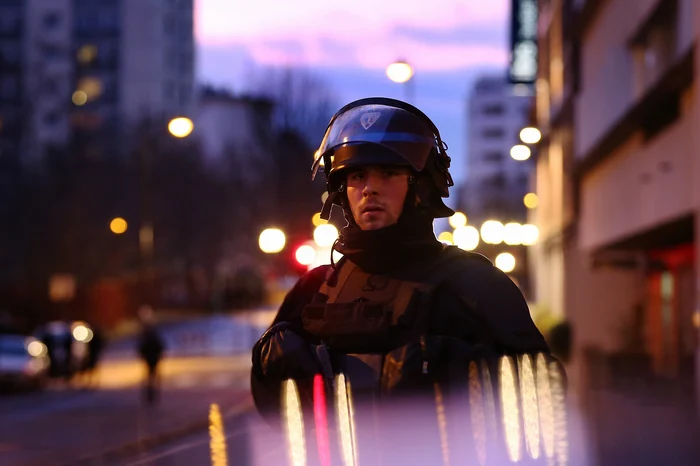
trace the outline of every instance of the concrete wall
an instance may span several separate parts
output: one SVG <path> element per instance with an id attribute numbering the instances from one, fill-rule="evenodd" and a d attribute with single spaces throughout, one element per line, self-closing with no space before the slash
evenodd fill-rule
<path id="1" fill-rule="evenodd" d="M 584 38 L 581 47 L 581 90 L 577 99 L 576 112 L 577 128 L 575 145 L 577 156 L 582 157 L 594 146 L 605 133 L 635 102 L 638 97 L 655 81 L 655 77 L 645 78 L 640 82 L 639 73 L 639 60 L 645 60 L 631 49 L 628 43 L 641 24 L 661 0 L 611 0 L 606 2 Z M 688 47 L 692 40 L 692 35 L 688 20 L 689 12 L 692 7 L 692 0 L 678 0 L 678 14 L 676 34 L 676 57 L 680 56 Z M 656 67 L 660 72 L 662 67 Z"/>
<path id="2" fill-rule="evenodd" d="M 589 250 L 689 214 L 694 210 L 693 197 L 694 183 L 693 170 L 693 154 L 698 155 L 697 146 L 692 145 L 693 133 L 698 131 L 693 124 L 693 106 L 694 91 L 689 91 L 683 98 L 681 118 L 652 140 L 645 144 L 640 133 L 634 136 L 618 149 L 603 163 L 586 176 L 581 187 L 581 201 L 580 244 L 583 249 Z"/>

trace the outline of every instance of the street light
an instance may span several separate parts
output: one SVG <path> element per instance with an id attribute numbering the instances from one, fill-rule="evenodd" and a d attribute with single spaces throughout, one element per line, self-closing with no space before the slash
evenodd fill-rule
<path id="1" fill-rule="evenodd" d="M 478 230 L 474 227 L 469 225 L 465 225 L 455 229 L 453 236 L 455 245 L 464 250 L 470 251 L 475 250 L 479 243 L 480 239 Z"/>
<path id="2" fill-rule="evenodd" d="M 113 233 L 118 235 L 126 232 L 128 227 L 127 221 L 120 217 L 118 217 L 111 220 L 110 225 L 110 229 Z"/>
<path id="3" fill-rule="evenodd" d="M 525 145 L 519 144 L 513 146 L 510 151 L 510 154 L 513 159 L 519 161 L 523 161 L 529 159 L 531 155 L 531 150 Z"/>
<path id="4" fill-rule="evenodd" d="M 538 197 L 536 193 L 531 192 L 527 194 L 526 194 L 523 199 L 524 205 L 529 209 L 533 209 L 537 207 L 539 203 L 539 201 Z"/>
<path id="5" fill-rule="evenodd" d="M 501 222 L 494 220 L 488 220 L 482 225 L 480 233 L 483 241 L 488 244 L 499 244 L 503 242 L 504 232 L 505 227 Z"/>
<path id="6" fill-rule="evenodd" d="M 324 248 L 332 246 L 332 245 L 338 237 L 338 231 L 334 225 L 326 223 L 318 225 L 314 230 L 313 235 L 314 241 L 319 247 Z"/>
<path id="7" fill-rule="evenodd" d="M 411 65 L 402 60 L 398 60 L 398 61 L 390 64 L 386 69 L 386 73 L 390 80 L 397 83 L 402 84 L 407 82 L 413 77 L 414 71 Z"/>
<path id="8" fill-rule="evenodd" d="M 448 220 L 451 227 L 455 229 L 466 225 L 468 220 L 466 215 L 464 213 L 460 212 L 455 212 Z"/>
<path id="9" fill-rule="evenodd" d="M 280 229 L 272 228 L 268 228 L 261 232 L 259 239 L 259 248 L 265 253 L 271 254 L 280 252 L 284 248 L 286 241 L 285 234 Z"/>
<path id="10" fill-rule="evenodd" d="M 191 119 L 184 117 L 178 117 L 172 119 L 168 124 L 168 130 L 171 135 L 177 138 L 184 138 L 190 135 L 194 129 L 194 125 Z"/>
<path id="11" fill-rule="evenodd" d="M 414 68 L 404 60 L 397 60 L 397 61 L 387 66 L 386 73 L 387 77 L 392 81 L 396 83 L 404 85 L 405 100 L 409 103 L 412 99 L 412 79 L 414 75 Z"/>
<path id="12" fill-rule="evenodd" d="M 502 270 L 503 272 L 508 273 L 512 272 L 515 268 L 516 262 L 515 257 L 511 254 L 506 252 L 500 254 L 496 257 L 495 262 L 496 267 Z"/>
<path id="13" fill-rule="evenodd" d="M 540 131 L 534 127 L 526 127 L 521 130 L 519 134 L 520 139 L 523 143 L 528 144 L 535 144 L 540 141 L 542 136 Z"/>

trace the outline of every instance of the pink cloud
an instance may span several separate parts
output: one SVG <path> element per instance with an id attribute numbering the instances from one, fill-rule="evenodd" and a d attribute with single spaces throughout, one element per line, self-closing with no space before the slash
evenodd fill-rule
<path id="1" fill-rule="evenodd" d="M 504 66 L 507 62 L 507 50 L 497 44 L 482 43 L 477 40 L 440 43 L 421 41 L 419 37 L 407 37 L 396 34 L 397 27 L 409 27 L 437 31 L 455 28 L 483 28 L 490 25 L 496 28 L 505 28 L 509 7 L 509 0 L 441 0 L 434 2 L 406 2 L 402 0 L 355 0 L 351 3 L 325 0 L 297 0 L 293 2 L 283 2 L 276 0 L 233 1 L 229 0 L 197 0 L 196 33 L 198 41 L 204 46 L 243 45 L 249 50 L 252 59 L 262 64 L 294 64 L 332 66 L 358 66 L 370 68 L 380 68 L 399 57 L 404 57 L 422 70 L 445 70 L 478 65 Z M 325 42 L 331 42 L 343 50 L 342 54 L 334 53 L 333 48 L 325 46 Z M 283 46 L 292 43 L 294 47 Z"/>

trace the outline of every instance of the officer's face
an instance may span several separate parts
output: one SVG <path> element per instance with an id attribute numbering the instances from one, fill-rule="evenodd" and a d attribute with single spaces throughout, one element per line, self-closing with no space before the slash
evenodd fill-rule
<path id="1" fill-rule="evenodd" d="M 408 189 L 409 172 L 406 168 L 396 167 L 367 166 L 347 172 L 347 197 L 356 223 L 363 230 L 373 230 L 385 227 L 397 223 L 403 209 L 404 202 Z"/>

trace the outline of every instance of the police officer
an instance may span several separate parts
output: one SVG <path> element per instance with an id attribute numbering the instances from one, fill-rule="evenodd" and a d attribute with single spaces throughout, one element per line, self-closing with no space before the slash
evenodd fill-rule
<path id="1" fill-rule="evenodd" d="M 332 206 L 340 207 L 347 222 L 333 248 L 343 254 L 339 262 L 316 268 L 303 275 L 284 300 L 273 323 L 253 348 L 252 389 L 258 412 L 273 420 L 280 412 L 280 387 L 284 380 L 295 379 L 304 402 L 313 400 L 313 380 L 322 374 L 331 397 L 341 372 L 351 388 L 359 418 L 370 423 L 361 406 L 372 405 L 375 422 L 378 401 L 411 399 L 410 409 L 394 409 L 377 430 L 357 426 L 360 464 L 410 464 L 412 458 L 422 464 L 446 464 L 448 452 L 439 452 L 439 461 L 427 460 L 425 450 L 415 449 L 419 444 L 445 445 L 444 429 L 422 428 L 429 422 L 417 418 L 419 412 L 436 420 L 434 402 L 446 403 L 450 385 L 468 391 L 470 368 L 479 372 L 481 387 L 498 386 L 499 357 L 510 354 L 516 368 L 519 355 L 530 354 L 532 365 L 538 354 L 549 354 L 546 342 L 532 321 L 526 301 L 516 285 L 485 257 L 441 244 L 433 234 L 433 220 L 455 214 L 443 203 L 453 182 L 449 172 L 450 158 L 437 128 L 423 112 L 405 102 L 386 98 L 367 98 L 347 104 L 331 119 L 312 169 L 315 176 L 322 165 L 326 176 L 328 196 L 320 216 L 328 220 Z M 427 392 L 433 403 L 423 410 L 412 396 Z M 416 435 L 401 443 L 399 434 L 386 435 L 387 431 L 411 430 Z M 497 392 L 492 415 L 500 411 Z M 454 400 L 460 400 L 458 390 L 453 390 Z M 484 384 L 483 375 L 493 378 Z"/>

